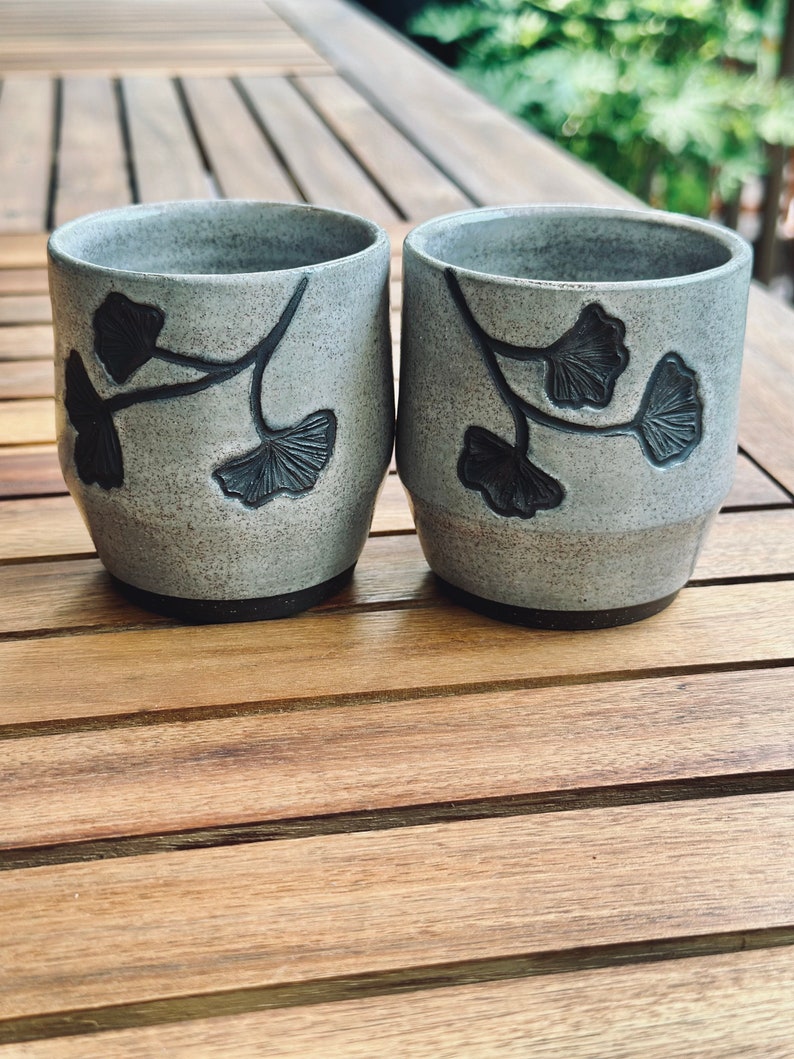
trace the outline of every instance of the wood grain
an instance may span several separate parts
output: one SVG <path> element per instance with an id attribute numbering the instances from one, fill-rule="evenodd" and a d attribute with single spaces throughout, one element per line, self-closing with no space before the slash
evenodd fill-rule
<path id="1" fill-rule="evenodd" d="M 131 191 L 128 180 L 124 148 L 119 122 L 117 102 L 110 79 L 95 77 L 66 77 L 62 84 L 62 115 L 54 221 L 56 225 L 93 211 L 128 204 L 131 200 Z"/>
<path id="2" fill-rule="evenodd" d="M 302 76 L 295 81 L 332 129 L 363 162 L 404 214 L 415 221 L 470 207 L 472 201 L 420 151 L 367 101 L 340 77 L 316 76 Z M 399 305 L 399 300 L 392 299 L 392 305 Z"/>
<path id="3" fill-rule="evenodd" d="M 0 499 L 30 497 L 52 494 L 64 494 L 67 489 L 61 473 L 55 444 L 37 444 L 0 447 Z M 4 377 L 5 372 L 1 371 L 0 377 Z M 0 513 L 0 523 L 4 519 Z M 0 546 L 0 556 L 3 550 Z"/>
<path id="4" fill-rule="evenodd" d="M 54 403 L 52 399 L 42 398 L 0 402 L 0 436 L 4 444 L 16 444 L 25 445 L 41 442 L 52 442 L 55 436 Z"/>
<path id="5" fill-rule="evenodd" d="M 48 280 L 46 268 L 39 267 L 23 268 L 5 268 L 0 261 L 0 291 L 1 295 L 32 294 L 48 294 Z M 0 236 L 0 254 L 2 254 L 2 236 Z"/>
<path id="6" fill-rule="evenodd" d="M 0 365 L 3 361 L 28 359 L 32 358 L 52 361 L 53 353 L 53 334 L 51 325 L 34 324 L 4 328 L 0 328 Z"/>
<path id="7" fill-rule="evenodd" d="M 26 232 L 45 228 L 47 223 L 49 182 L 54 139 L 53 135 L 55 98 L 53 81 L 48 76 L 5 80 L 0 98 L 0 216 L 0 232 Z"/>
<path id="8" fill-rule="evenodd" d="M 188 77 L 182 82 L 204 150 L 210 161 L 215 182 L 221 194 L 227 197 L 296 201 L 300 199 L 296 187 L 285 171 L 269 142 L 229 79 Z"/>
<path id="9" fill-rule="evenodd" d="M 476 799 L 492 800 L 490 814 L 499 815 L 498 801 L 551 792 L 571 792 L 569 807 L 577 807 L 576 793 L 603 787 L 602 803 L 610 803 L 607 789 L 721 776 L 768 773 L 794 769 L 794 715 L 790 708 L 790 671 L 708 674 L 604 684 L 398 700 L 170 725 L 98 730 L 10 740 L 3 747 L 3 784 L 0 788 L 0 846 L 5 849 L 217 827 L 219 843 L 231 825 L 308 818 L 344 813 L 403 810 L 407 807 L 457 807 L 460 814 Z"/>
<path id="10" fill-rule="evenodd" d="M 354 158 L 349 154 L 290 83 L 283 79 L 245 76 L 240 79 L 241 85 L 285 161 L 291 176 L 306 200 L 322 205 L 343 208 L 366 216 L 382 224 L 398 219 L 397 213 Z"/>
<path id="11" fill-rule="evenodd" d="M 527 686 L 576 680 L 649 676 L 676 670 L 755 666 L 791 661 L 794 641 L 794 582 L 759 583 L 686 589 L 667 611 L 632 626 L 577 635 L 530 630 L 491 621 L 459 608 L 444 606 L 387 611 L 307 613 L 283 622 L 93 633 L 71 638 L 67 650 L 61 638 L 0 643 L 0 667 L 5 675 L 4 724 L 13 725 L 248 704 L 312 703 L 334 697 L 385 695 L 394 699 L 419 688 L 427 692 L 515 685 Z"/>
<path id="12" fill-rule="evenodd" d="M 269 5 L 308 40 L 314 42 L 337 70 L 342 70 L 378 104 L 379 109 L 475 202 L 489 205 L 533 201 L 569 201 L 638 206 L 638 200 L 531 129 L 505 113 L 427 59 L 418 49 L 376 20 L 338 0 L 272 0 Z"/>
<path id="13" fill-rule="evenodd" d="M 53 368 L 51 363 L 45 360 L 29 360 L 6 363 L 0 369 L 0 400 L 48 397 L 53 397 L 54 389 Z"/>
<path id="14" fill-rule="evenodd" d="M 228 1059 L 260 1059 L 264 1057 L 310 1059 L 343 1056 L 347 1059 L 444 1059 L 505 1057 L 515 1059 L 636 1059 L 640 1050 L 644 1059 L 790 1059 L 794 1025 L 794 960 L 790 948 L 730 954 L 450 988 L 280 1010 L 22 1044 L 0 1053 L 31 1059 L 129 1059 L 165 1055 L 172 1059 Z"/>
<path id="15" fill-rule="evenodd" d="M 0 561 L 94 555 L 94 547 L 77 508 L 69 495 L 26 498 L 23 494 L 21 499 L 0 503 Z M 53 410 L 51 402 L 0 402 L 0 432 L 5 429 L 9 440 L 17 439 L 21 446 L 27 441 L 52 436 L 52 430 L 45 429 Z M 395 475 L 388 475 L 377 503 L 372 525 L 373 534 L 412 532 L 413 524 L 403 489 Z M 26 465 L 32 467 L 40 482 L 60 493 L 65 491 L 57 464 L 53 446 L 45 447 L 46 457 L 43 461 L 33 458 L 33 448 L 29 445 L 20 450 L 8 449 L 0 461 L 0 470 L 7 465 L 13 495 L 18 496 L 17 485 Z M 21 467 L 15 455 L 18 450 L 27 454 Z M 38 405 L 32 418 L 30 408 L 14 407 Z M 51 474 L 46 471 L 49 462 Z"/>
<path id="16" fill-rule="evenodd" d="M 122 87 L 131 144 L 131 155 L 138 201 L 155 202 L 179 199 L 201 199 L 211 197 L 211 190 L 201 155 L 190 128 L 174 83 L 169 78 L 137 76 L 123 78 Z"/>
<path id="17" fill-rule="evenodd" d="M 791 369 L 792 355 L 794 348 L 794 310 L 755 284 L 751 290 L 747 327 L 747 341 L 742 380 L 742 400 L 740 414 L 740 443 L 790 494 L 794 494 L 794 447 L 791 442 L 794 425 L 794 374 Z"/>
<path id="18" fill-rule="evenodd" d="M 26 294 L 0 296 L 0 326 L 11 324 L 47 323 L 51 322 L 51 310 L 50 299 L 46 293 Z"/>
<path id="19" fill-rule="evenodd" d="M 711 932 L 756 929 L 791 924 L 791 864 L 794 857 L 794 793 L 488 820 L 185 852 L 1 873 L 0 893 L 6 914 L 0 1014 L 7 1019 L 42 1012 L 437 964 Z"/>

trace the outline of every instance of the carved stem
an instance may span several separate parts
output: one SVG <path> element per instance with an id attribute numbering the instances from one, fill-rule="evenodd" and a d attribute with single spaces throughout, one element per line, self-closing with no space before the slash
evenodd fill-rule
<path id="1" fill-rule="evenodd" d="M 251 409 L 258 430 L 267 429 L 262 416 L 260 400 L 261 383 L 264 370 L 279 344 L 296 312 L 308 282 L 308 278 L 303 276 L 276 324 L 264 338 L 237 360 L 231 363 L 219 364 L 158 349 L 157 354 L 168 354 L 160 359 L 203 370 L 205 374 L 189 382 L 170 384 L 129 391 L 108 398 L 105 403 L 111 413 L 141 403 L 171 399 L 194 394 L 232 378 L 253 364 L 257 365 L 252 388 Z M 254 400 L 254 386 L 258 397 Z"/>

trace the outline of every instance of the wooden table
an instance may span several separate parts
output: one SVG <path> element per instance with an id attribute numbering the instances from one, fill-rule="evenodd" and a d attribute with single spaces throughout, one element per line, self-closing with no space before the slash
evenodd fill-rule
<path id="1" fill-rule="evenodd" d="M 794 1050 L 794 313 L 756 288 L 750 307 L 737 481 L 690 583 L 669 610 L 638 625 L 588 634 L 537 632 L 492 622 L 440 599 L 421 555 L 400 483 L 389 475 L 353 586 L 323 607 L 283 622 L 189 628 L 142 612 L 114 595 L 60 476 L 54 446 L 50 323 L 45 270 L 45 228 L 79 213 L 128 201 L 216 195 L 305 199 L 354 209 L 387 224 L 394 236 L 396 340 L 401 236 L 417 219 L 473 204 L 544 200 L 622 203 L 629 196 L 474 96 L 450 75 L 342 0 L 61 0 L 0 1 L 0 296 L 0 986 L 0 1057 L 277 1056 L 788 1057 Z"/>

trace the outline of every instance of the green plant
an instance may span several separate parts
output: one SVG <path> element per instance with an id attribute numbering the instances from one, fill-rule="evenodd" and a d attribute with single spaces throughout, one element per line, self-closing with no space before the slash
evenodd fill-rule
<path id="1" fill-rule="evenodd" d="M 766 171 L 765 144 L 794 145 L 794 81 L 776 78 L 784 0 L 476 0 L 472 3 L 430 3 L 409 22 L 410 32 L 455 47 L 458 71 L 477 89 L 590 162 L 638 196 L 658 206 L 704 216 L 736 196 L 744 182 Z"/>

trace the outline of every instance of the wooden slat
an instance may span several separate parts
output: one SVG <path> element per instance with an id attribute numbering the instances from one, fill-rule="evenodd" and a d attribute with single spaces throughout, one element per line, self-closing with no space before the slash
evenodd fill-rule
<path id="1" fill-rule="evenodd" d="M 36 632 L 57 632 L 78 628 L 131 628 L 163 623 L 164 619 L 127 604 L 114 589 L 98 560 L 86 557 L 64 561 L 0 564 L 0 635 Z M 371 537 L 367 542 L 350 585 L 316 609 L 325 610 L 385 606 L 409 602 L 420 602 L 434 597 L 433 583 L 414 537 L 401 538 Z"/>
<path id="2" fill-rule="evenodd" d="M 298 84 L 333 130 L 362 161 L 406 216 L 418 220 L 470 207 L 472 201 L 445 176 L 402 134 L 349 85 L 339 77 L 321 76 L 305 76 L 297 79 Z"/>
<path id="3" fill-rule="evenodd" d="M 791 504 L 791 498 L 771 479 L 745 456 L 740 454 L 737 464 L 736 475 L 731 491 L 725 502 L 724 507 L 759 506 L 774 504 Z"/>
<path id="4" fill-rule="evenodd" d="M 693 575 L 696 581 L 714 578 L 769 577 L 790 575 L 794 570 L 794 506 L 785 509 L 756 512 L 735 512 L 718 517 L 706 541 Z"/>
<path id="5" fill-rule="evenodd" d="M 81 0 L 67 4 L 62 0 L 40 0 L 22 7 L 2 0 L 4 32 L 0 42 L 0 66 L 4 71 L 47 70 L 103 70 L 109 74 L 160 67 L 172 71 L 218 67 L 230 72 L 241 67 L 276 68 L 283 72 L 328 69 L 315 50 L 277 18 L 265 4 L 256 0 L 228 0 L 222 5 L 170 0 L 148 3 L 138 0 L 133 5 L 112 0 Z"/>
<path id="6" fill-rule="evenodd" d="M 8 702 L 2 714 L 5 724 L 37 724 L 57 720 L 250 703 L 311 702 L 344 692 L 346 696 L 385 694 L 395 697 L 417 688 L 429 690 L 490 684 L 567 682 L 587 676 L 652 675 L 678 668 L 739 667 L 791 661 L 794 641 L 794 584 L 788 581 L 685 589 L 669 609 L 636 625 L 573 636 L 498 623 L 459 608 L 433 606 L 412 609 L 304 614 L 288 621 L 91 634 L 71 638 L 67 649 L 61 638 L 0 643 L 0 669 L 4 670 Z"/>
<path id="7" fill-rule="evenodd" d="M 124 1059 L 166 1055 L 171 1059 L 228 1059 L 262 1059 L 264 1041 L 269 1059 L 324 1059 L 338 1056 L 353 1059 L 410 1057 L 414 1059 L 501 1056 L 546 1059 L 633 1059 L 640 1053 L 646 1059 L 790 1059 L 794 1027 L 794 958 L 790 949 L 773 949 L 480 984 L 286 1009 L 28 1043 L 17 1047 L 13 1054 L 25 1059 Z"/>
<path id="8" fill-rule="evenodd" d="M 285 161 L 293 178 L 307 201 L 347 209 L 382 223 L 388 223 L 397 219 L 397 213 L 358 165 L 288 81 L 282 78 L 241 77 L 241 84 Z"/>
<path id="9" fill-rule="evenodd" d="M 53 354 L 53 337 L 51 325 L 35 324 L 4 328 L 0 328 L 0 363 L 7 360 L 21 360 L 34 358 L 52 360 Z"/>
<path id="10" fill-rule="evenodd" d="M 41 498 L 13 500 L 0 504 L 0 561 L 94 554 L 93 546 L 77 509 L 68 494 Z M 388 476 L 377 505 L 372 525 L 372 533 L 411 532 L 413 524 L 402 487 L 395 476 Z M 45 460 L 34 460 L 34 469 L 42 478 L 46 492 L 65 490 L 55 466 L 55 457 L 50 447 Z M 6 422 L 10 432 L 15 425 L 12 413 L 16 406 L 42 405 L 40 417 L 45 426 L 52 402 L 21 401 L 0 403 L 0 427 Z M 16 490 L 20 472 L 18 464 L 12 458 L 9 476 L 14 497 L 21 495 Z M 32 433 L 30 414 L 22 416 L 18 434 Z M 47 473 L 47 461 L 50 462 L 51 474 Z"/>
<path id="11" fill-rule="evenodd" d="M 1 873 L 0 890 L 5 911 L 5 963 L 15 969 L 0 998 L 0 1013 L 4 1017 L 353 974 L 658 938 L 774 927 L 791 924 L 791 864 L 794 857 L 794 793 L 684 803 L 641 806 L 451 824 L 120 859 Z"/>
<path id="12" fill-rule="evenodd" d="M 15 268 L 46 267 L 46 245 L 48 233 L 41 231 L 15 234 L 11 233 L 0 233 L 0 268 Z"/>
<path id="13" fill-rule="evenodd" d="M 337 0 L 271 0 L 270 6 L 307 39 L 316 43 L 338 71 L 343 72 L 377 101 L 379 108 L 475 201 L 488 204 L 539 201 L 637 205 L 637 200 L 613 183 L 464 86 L 441 67 L 431 63 L 415 47 L 357 8 Z"/>
<path id="14" fill-rule="evenodd" d="M 135 608 L 124 608 L 96 561 L 45 562 L 38 556 L 37 563 L 0 566 L 0 634 L 73 628 L 129 627 L 158 621 Z M 720 578 L 747 578 L 753 576 L 780 576 L 791 569 L 793 512 L 785 511 L 738 517 L 734 515 L 718 519 L 695 573 L 695 583 Z M 426 601 L 435 597 L 434 583 L 414 534 L 369 538 L 351 585 L 325 604 L 322 609 L 383 606 Z M 0 511 L 9 543 L 2 558 L 22 558 L 14 553 L 38 547 L 44 555 L 49 554 L 31 520 L 31 511 L 51 524 L 50 554 L 92 555 L 93 547 L 75 509 L 68 523 L 62 518 L 69 501 L 64 502 L 43 500 L 32 507 L 30 503 L 6 505 Z M 385 525 L 395 522 L 394 511 L 381 507 L 375 520 Z M 23 495 L 20 485 L 9 482 L 9 495 Z M 47 510 L 57 510 L 59 515 L 47 517 Z"/>
<path id="15" fill-rule="evenodd" d="M 125 77 L 121 83 L 130 136 L 132 161 L 138 198 L 141 202 L 155 202 L 178 199 L 198 199 L 211 197 L 211 190 L 203 162 L 172 80 L 162 77 Z"/>
<path id="16" fill-rule="evenodd" d="M 219 845 L 227 828 L 236 825 L 408 807 L 455 806 L 461 813 L 469 801 L 506 799 L 690 779 L 794 769 L 794 712 L 790 708 L 790 671 L 769 670 L 538 689 L 376 703 L 172 725 L 113 729 L 10 740 L 3 746 L 4 780 L 0 792 L 0 846 L 8 848 L 217 828 Z M 69 616 L 68 604 L 58 602 L 54 613 Z"/>
<path id="17" fill-rule="evenodd" d="M 48 280 L 46 268 L 4 268 L 0 260 L 0 291 L 1 295 L 34 294 L 46 294 L 48 290 Z"/>
<path id="18" fill-rule="evenodd" d="M 65 494 L 66 488 L 61 472 L 55 444 L 34 445 L 0 448 L 0 498 L 4 499 L 12 497 L 35 496 L 50 494 Z"/>
<path id="19" fill-rule="evenodd" d="M 204 78 L 191 77 L 183 79 L 183 84 L 204 149 L 210 160 L 215 180 L 222 194 L 230 198 L 249 198 L 294 201 L 300 199 L 296 188 L 285 172 L 269 143 L 231 82 L 224 78 Z"/>
<path id="20" fill-rule="evenodd" d="M 53 145 L 54 93 L 53 82 L 47 77 L 6 80 L 0 97 L 0 232 L 26 232 L 44 229 L 47 224 L 49 186 Z"/>
<path id="21" fill-rule="evenodd" d="M 131 198 L 117 104 L 110 79 L 97 77 L 68 77 L 63 80 L 62 119 L 58 161 L 57 187 L 54 216 L 56 225 L 86 213 L 129 203 Z"/>
<path id="22" fill-rule="evenodd" d="M 3 294 L 0 298 L 0 326 L 14 324 L 46 323 L 51 322 L 52 312 L 49 296 L 45 293 L 24 293 L 26 294 L 9 295 Z"/>
<path id="23" fill-rule="evenodd" d="M 794 446 L 791 441 L 794 431 L 794 310 L 755 284 L 751 291 L 748 317 L 747 344 L 743 370 L 743 386 L 740 425 L 740 444 L 755 459 L 790 493 L 794 494 Z"/>
<path id="24" fill-rule="evenodd" d="M 41 398 L 15 401 L 5 401 L 0 404 L 0 436 L 6 444 L 27 444 L 52 441 L 55 435 L 54 414 L 54 400 Z"/>
<path id="25" fill-rule="evenodd" d="M 53 365 L 45 360 L 16 361 L 0 365 L 0 400 L 5 399 L 52 397 L 54 392 Z"/>

